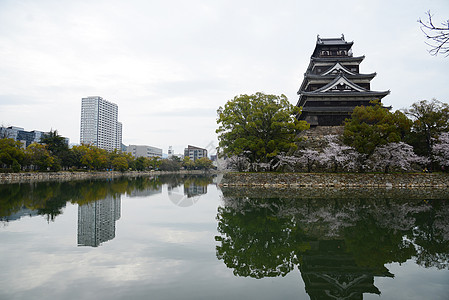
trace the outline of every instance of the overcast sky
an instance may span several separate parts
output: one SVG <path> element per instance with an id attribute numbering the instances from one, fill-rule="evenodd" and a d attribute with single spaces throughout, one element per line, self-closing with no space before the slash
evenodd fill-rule
<path id="1" fill-rule="evenodd" d="M 253 0 L 189 0 L 128 0 L 124 1 L 0 0 L 0 124 L 44 131 L 55 129 L 73 143 L 79 143 L 81 97 L 100 96 L 119 105 L 119 119 L 123 124 L 123 143 L 149 145 L 162 148 L 165 154 L 170 144 L 178 154 L 189 144 L 202 147 L 217 145 L 216 131 L 216 110 L 236 95 L 260 92 L 286 95 L 292 104 L 296 104 L 298 90 L 316 42 L 317 33 L 324 38 L 345 36 L 346 40 L 354 42 L 353 51 L 355 56 L 366 55 L 360 69 L 362 73 L 378 72 L 371 85 L 372 90 L 391 90 L 391 94 L 384 99 L 384 103 L 396 109 L 406 108 L 418 100 L 435 98 L 449 103 L 449 57 L 430 55 L 417 19 L 426 17 L 425 11 L 431 10 L 438 24 L 449 18 L 449 0 L 372 1 L 350 0 L 343 1 Z"/>

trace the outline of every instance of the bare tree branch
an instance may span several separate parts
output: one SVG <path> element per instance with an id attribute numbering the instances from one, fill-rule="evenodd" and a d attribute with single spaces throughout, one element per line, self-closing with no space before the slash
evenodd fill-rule
<path id="1" fill-rule="evenodd" d="M 424 21 L 418 18 L 418 22 L 421 26 L 421 30 L 425 35 L 428 41 L 426 43 L 430 48 L 429 53 L 435 56 L 439 53 L 449 57 L 449 19 L 441 23 L 441 27 L 434 25 L 432 18 L 433 17 L 429 10 L 426 12 L 428 20 Z"/>

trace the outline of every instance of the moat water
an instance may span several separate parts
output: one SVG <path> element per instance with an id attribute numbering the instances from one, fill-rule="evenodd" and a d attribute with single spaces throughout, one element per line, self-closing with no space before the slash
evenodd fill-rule
<path id="1" fill-rule="evenodd" d="M 305 299 L 447 299 L 449 288 L 449 199 L 432 193 L 388 190 L 281 190 L 221 189 L 217 187 L 217 178 L 185 175 L 127 179 L 9 184 L 0 185 L 0 299 Z"/>

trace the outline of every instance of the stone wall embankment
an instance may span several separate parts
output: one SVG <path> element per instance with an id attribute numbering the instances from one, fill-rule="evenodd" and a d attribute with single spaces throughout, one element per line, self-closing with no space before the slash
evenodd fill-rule
<path id="1" fill-rule="evenodd" d="M 123 177 L 154 176 L 168 174 L 205 174 L 205 171 L 191 170 L 187 171 L 170 172 L 164 171 L 140 171 L 118 172 L 113 171 L 103 172 L 70 172 L 66 171 L 60 172 L 50 172 L 16 173 L 0 173 L 0 184 L 24 182 L 51 181 L 64 181 L 75 180 L 98 179 L 116 178 Z"/>
<path id="2" fill-rule="evenodd" d="M 219 185 L 226 186 L 269 187 L 280 188 L 284 187 L 297 188 L 320 188 L 324 187 L 345 188 L 438 188 L 445 189 L 449 188 L 449 174 L 433 173 L 403 173 L 399 174 L 343 173 L 226 173 Z"/>

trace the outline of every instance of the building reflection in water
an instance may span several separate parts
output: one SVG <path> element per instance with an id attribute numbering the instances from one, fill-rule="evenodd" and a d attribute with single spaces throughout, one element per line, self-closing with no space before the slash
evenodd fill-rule
<path id="1" fill-rule="evenodd" d="M 121 200 L 120 196 L 117 197 L 109 196 L 104 199 L 78 206 L 78 246 L 86 246 L 97 247 L 107 241 L 112 240 L 115 236 L 115 227 L 116 221 L 120 219 L 121 213 Z"/>
<path id="2" fill-rule="evenodd" d="M 38 214 L 38 210 L 36 210 L 30 209 L 26 207 L 21 207 L 17 212 L 4 216 L 0 216 L 0 221 L 7 222 L 19 220 L 24 217 L 30 217 L 37 216 Z"/>
<path id="3" fill-rule="evenodd" d="M 174 186 L 168 186 L 168 194 L 169 198 L 176 206 L 183 207 L 188 207 L 193 205 L 197 203 L 202 195 L 207 194 L 207 184 L 196 182 L 198 181 L 192 181 L 184 182 L 184 185 Z"/>
<path id="4" fill-rule="evenodd" d="M 153 188 L 149 188 L 142 190 L 135 189 L 128 193 L 127 192 L 128 197 L 132 197 L 130 198 L 137 197 L 148 197 L 163 193 L 162 192 L 162 186 L 158 186 L 160 187 Z"/>
<path id="5" fill-rule="evenodd" d="M 207 193 L 207 185 L 198 185 L 194 182 L 193 182 L 188 185 L 185 185 L 184 188 L 184 192 L 189 198 L 192 197 L 199 196 Z"/>

